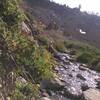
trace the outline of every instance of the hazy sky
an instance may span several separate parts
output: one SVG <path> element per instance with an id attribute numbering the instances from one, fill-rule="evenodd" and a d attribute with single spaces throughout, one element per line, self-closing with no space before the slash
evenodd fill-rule
<path id="1" fill-rule="evenodd" d="M 100 0 L 52 0 L 54 1 L 61 4 L 66 4 L 73 8 L 74 7 L 78 7 L 80 3 L 82 7 L 81 11 L 82 10 L 83 11 L 96 12 L 94 13 L 99 12 L 100 15 Z"/>

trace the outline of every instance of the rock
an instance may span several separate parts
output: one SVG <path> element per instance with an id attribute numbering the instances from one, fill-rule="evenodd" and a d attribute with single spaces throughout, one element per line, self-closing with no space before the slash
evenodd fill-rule
<path id="1" fill-rule="evenodd" d="M 26 84 L 27 82 L 24 78 L 20 76 L 21 77 L 16 78 L 18 79 L 16 80 L 22 84 Z"/>
<path id="2" fill-rule="evenodd" d="M 83 92 L 83 98 L 86 100 L 100 100 L 100 91 L 96 89 L 91 89 L 93 88 L 89 89 L 88 90 Z"/>
<path id="3" fill-rule="evenodd" d="M 11 100 L 10 97 L 7 97 L 7 100 Z"/>
<path id="4" fill-rule="evenodd" d="M 76 51 L 74 50 L 72 50 L 68 53 L 71 55 L 75 55 L 76 53 Z"/>
<path id="5" fill-rule="evenodd" d="M 31 100 L 36 100 L 35 97 L 32 97 Z"/>
<path id="6" fill-rule="evenodd" d="M 71 77 L 73 77 L 73 75 L 71 74 L 67 74 Z"/>
<path id="7" fill-rule="evenodd" d="M 50 80 L 43 80 L 41 83 L 41 87 L 42 89 L 46 89 L 55 90 L 53 91 L 58 90 L 60 89 L 61 91 L 64 87 L 65 85 L 66 84 L 59 79 L 57 78 L 54 79 Z"/>
<path id="8" fill-rule="evenodd" d="M 86 80 L 81 74 L 77 74 L 77 77 L 81 79 L 82 80 Z"/>
<path id="9" fill-rule="evenodd" d="M 59 95 L 55 95 L 51 97 L 51 100 L 71 100 L 69 99 L 64 97 L 64 96 Z"/>
<path id="10" fill-rule="evenodd" d="M 73 87 L 68 88 L 70 87 L 65 87 L 64 94 L 64 96 L 71 98 L 73 100 L 73 99 L 77 100 L 81 100 L 80 99 L 82 92 L 81 90 L 77 90 L 75 89 L 77 88 Z"/>
<path id="11" fill-rule="evenodd" d="M 96 78 L 98 79 L 95 79 L 97 83 L 97 88 L 100 89 L 100 78 Z"/>
<path id="12" fill-rule="evenodd" d="M 27 35 L 31 35 L 31 31 L 29 27 L 27 26 L 25 22 L 22 22 L 22 33 L 26 34 Z"/>
<path id="13" fill-rule="evenodd" d="M 42 94 L 43 97 L 49 97 L 48 93 L 44 92 Z"/>
<path id="14" fill-rule="evenodd" d="M 41 100 L 52 100 L 50 98 L 46 97 L 42 97 Z"/>
<path id="15" fill-rule="evenodd" d="M 83 71 L 85 71 L 89 69 L 83 66 L 79 66 L 79 69 Z"/>
<path id="16" fill-rule="evenodd" d="M 88 85 L 84 83 L 81 85 L 82 92 L 83 91 L 87 91 L 85 90 L 89 89 Z"/>
<path id="17" fill-rule="evenodd" d="M 70 57 L 68 60 L 72 61 L 70 62 L 75 62 L 75 58 L 74 57 Z"/>

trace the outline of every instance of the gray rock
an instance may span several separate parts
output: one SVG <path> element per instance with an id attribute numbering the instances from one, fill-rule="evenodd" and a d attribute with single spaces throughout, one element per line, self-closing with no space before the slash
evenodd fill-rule
<path id="1" fill-rule="evenodd" d="M 84 100 L 100 100 L 100 91 L 96 89 L 88 89 L 88 90 L 83 92 L 83 96 Z"/>
<path id="2" fill-rule="evenodd" d="M 52 100 L 50 98 L 46 97 L 42 97 L 41 100 Z"/>
<path id="3" fill-rule="evenodd" d="M 60 89 L 61 91 L 64 87 L 65 85 L 66 84 L 59 79 L 57 78 L 50 80 L 43 80 L 41 83 L 41 88 L 46 89 L 48 89 L 56 91 Z"/>
<path id="4" fill-rule="evenodd" d="M 77 74 L 77 78 L 80 78 L 82 80 L 86 80 L 81 74 Z"/>
<path id="5" fill-rule="evenodd" d="M 85 90 L 89 89 L 88 85 L 84 83 L 81 85 L 82 92 L 83 91 L 87 91 Z"/>
<path id="6" fill-rule="evenodd" d="M 97 83 L 97 88 L 100 89 L 100 78 L 98 78 L 96 79 Z"/>
<path id="7" fill-rule="evenodd" d="M 79 66 L 79 69 L 83 71 L 85 71 L 89 69 L 84 66 Z"/>

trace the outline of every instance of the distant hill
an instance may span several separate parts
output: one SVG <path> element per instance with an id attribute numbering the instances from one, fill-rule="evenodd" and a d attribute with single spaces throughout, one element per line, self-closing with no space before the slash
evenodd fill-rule
<path id="1" fill-rule="evenodd" d="M 67 5 L 67 7 L 64 5 L 60 5 L 53 2 L 51 2 L 48 0 L 44 0 L 41 2 L 40 2 L 41 0 L 23 0 L 24 2 L 24 8 L 34 16 L 37 20 L 41 21 L 47 25 L 47 26 L 51 24 L 54 24 L 55 23 L 59 29 L 63 31 L 63 35 L 67 37 L 65 38 L 77 39 L 81 41 L 85 41 L 84 42 L 92 44 L 98 47 L 100 47 L 100 17 L 96 15 L 89 14 L 86 12 L 82 12 L 81 13 L 80 8 L 73 8 L 73 9 L 68 7 Z M 81 34 L 80 31 L 81 29 L 84 32 L 86 32 L 86 34 Z"/>

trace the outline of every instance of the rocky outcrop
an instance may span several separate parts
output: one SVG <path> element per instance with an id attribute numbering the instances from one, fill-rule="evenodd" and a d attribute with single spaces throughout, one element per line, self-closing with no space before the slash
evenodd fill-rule
<path id="1" fill-rule="evenodd" d="M 100 100 L 100 91 L 96 89 L 90 89 L 88 90 L 83 92 L 83 94 L 84 100 Z"/>

